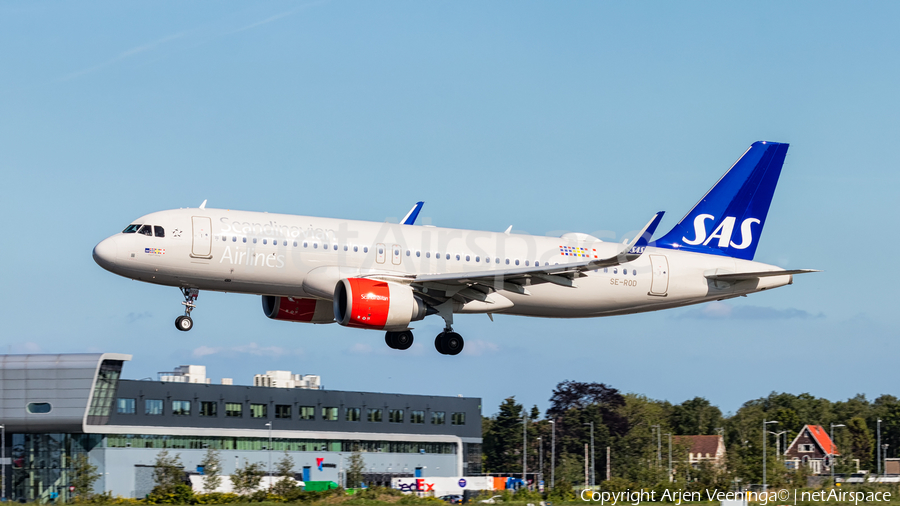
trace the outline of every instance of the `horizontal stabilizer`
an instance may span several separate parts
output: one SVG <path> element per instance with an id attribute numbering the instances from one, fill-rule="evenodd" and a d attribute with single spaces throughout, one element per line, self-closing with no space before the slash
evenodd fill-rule
<path id="1" fill-rule="evenodd" d="M 808 269 L 796 269 L 794 270 L 762 271 L 758 272 L 732 273 L 714 273 L 704 275 L 708 279 L 720 281 L 737 281 L 757 279 L 756 278 L 799 274 L 817 272 L 821 272 L 820 270 Z"/>

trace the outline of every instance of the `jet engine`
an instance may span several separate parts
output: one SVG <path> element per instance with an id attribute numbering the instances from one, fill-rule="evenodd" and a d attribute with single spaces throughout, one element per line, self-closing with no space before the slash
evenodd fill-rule
<path id="1" fill-rule="evenodd" d="M 335 320 L 341 325 L 360 328 L 393 331 L 407 330 L 410 322 L 423 319 L 427 312 L 427 307 L 422 300 L 415 297 L 411 288 L 400 284 L 364 278 L 349 278 L 341 280 L 336 284 L 333 301 L 333 311 Z"/>
<path id="2" fill-rule="evenodd" d="M 263 313 L 270 319 L 296 322 L 313 323 L 333 323 L 334 317 L 331 301 L 317 299 L 268 296 L 262 296 Z"/>

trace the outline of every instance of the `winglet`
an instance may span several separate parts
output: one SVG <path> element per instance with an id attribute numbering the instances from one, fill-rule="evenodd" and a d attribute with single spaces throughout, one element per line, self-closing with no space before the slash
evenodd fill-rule
<path id="1" fill-rule="evenodd" d="M 424 201 L 418 201 L 413 207 L 406 215 L 401 222 L 401 224 L 406 225 L 414 225 L 419 213 L 424 205 Z"/>
<path id="2" fill-rule="evenodd" d="M 207 202 L 206 198 L 201 204 L 199 207 L 199 209 L 205 209 L 205 207 Z"/>
<path id="3" fill-rule="evenodd" d="M 504 232 L 504 234 L 509 235 L 511 234 L 512 229 L 512 225 L 510 225 Z"/>
<path id="4" fill-rule="evenodd" d="M 633 240 L 618 255 L 622 263 L 633 261 L 641 256 L 649 243 L 665 212 L 660 211 L 648 222 Z"/>

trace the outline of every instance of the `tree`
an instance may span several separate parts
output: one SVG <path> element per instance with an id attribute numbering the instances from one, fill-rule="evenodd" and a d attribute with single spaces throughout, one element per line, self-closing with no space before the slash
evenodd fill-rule
<path id="1" fill-rule="evenodd" d="M 286 450 L 284 456 L 284 457 L 276 463 L 276 474 L 282 478 L 273 486 L 273 494 L 284 496 L 297 487 L 293 469 L 295 463 Z"/>
<path id="2" fill-rule="evenodd" d="M 97 466 L 90 463 L 88 456 L 84 453 L 80 453 L 72 460 L 72 475 L 70 481 L 70 485 L 76 488 L 74 491 L 77 496 L 82 497 L 92 495 L 94 483 L 101 477 L 97 470 Z"/>
<path id="3" fill-rule="evenodd" d="M 670 421 L 675 434 L 682 435 L 716 435 L 715 429 L 722 427 L 722 414 L 718 407 L 712 406 L 706 398 L 696 397 L 694 399 L 688 400 L 679 405 L 674 406 Z"/>
<path id="4" fill-rule="evenodd" d="M 363 457 L 360 452 L 353 452 L 349 458 L 348 463 L 347 484 L 349 488 L 357 488 L 363 483 L 363 475 L 365 468 L 365 463 Z"/>
<path id="5" fill-rule="evenodd" d="M 157 455 L 154 465 L 153 478 L 156 485 L 153 492 L 156 494 L 161 494 L 174 493 L 177 486 L 184 483 L 184 474 L 183 465 L 180 459 L 180 454 L 170 457 L 167 450 L 162 450 Z"/>
<path id="6" fill-rule="evenodd" d="M 222 478 L 221 474 L 222 470 L 221 453 L 213 448 L 208 448 L 206 453 L 200 463 L 204 470 L 203 480 L 203 488 L 206 493 L 214 492 L 221 484 Z"/>
<path id="7" fill-rule="evenodd" d="M 230 478 L 234 489 L 238 494 L 245 494 L 256 490 L 259 486 L 265 473 L 262 462 L 250 463 L 245 458 L 243 466 L 236 469 L 234 473 Z"/>
<path id="8" fill-rule="evenodd" d="M 872 460 L 874 444 L 873 437 L 866 424 L 865 420 L 861 417 L 853 417 L 847 423 L 847 430 L 849 437 L 849 459 L 859 459 L 860 466 L 866 470 L 869 466 Z"/>
<path id="9" fill-rule="evenodd" d="M 483 445 L 485 472 L 521 472 L 522 424 L 523 406 L 516 403 L 514 397 L 509 397 L 501 403 L 499 412 L 493 419 L 484 433 L 484 441 Z"/>

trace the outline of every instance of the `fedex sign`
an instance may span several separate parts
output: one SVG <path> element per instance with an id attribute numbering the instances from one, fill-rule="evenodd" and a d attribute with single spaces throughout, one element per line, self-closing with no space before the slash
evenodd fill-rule
<path id="1" fill-rule="evenodd" d="M 693 239 L 682 237 L 683 243 L 691 245 L 702 245 L 706 246 L 715 239 L 718 239 L 717 246 L 720 248 L 732 247 L 736 249 L 746 249 L 752 244 L 753 240 L 751 226 L 754 224 L 761 224 L 760 220 L 755 218 L 748 218 L 742 221 L 740 225 L 740 235 L 741 243 L 736 243 L 731 240 L 736 222 L 736 218 L 732 216 L 725 217 L 722 221 L 711 234 L 707 236 L 706 220 L 715 220 L 714 216 L 710 214 L 699 214 L 694 219 L 693 223 L 695 235 Z"/>
<path id="2" fill-rule="evenodd" d="M 406 484 L 400 483 L 396 488 L 404 492 L 426 492 L 434 490 L 434 483 L 426 483 L 425 479 L 421 478 L 417 478 L 411 483 Z"/>

